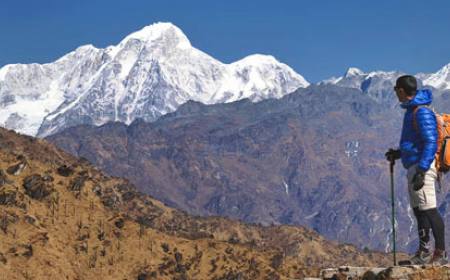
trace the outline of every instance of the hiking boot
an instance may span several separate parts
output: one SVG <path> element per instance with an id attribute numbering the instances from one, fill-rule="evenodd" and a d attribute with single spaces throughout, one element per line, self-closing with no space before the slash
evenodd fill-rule
<path id="1" fill-rule="evenodd" d="M 415 254 L 410 260 L 410 264 L 413 265 L 420 265 L 429 263 L 432 258 L 432 256 L 431 252 L 422 250 L 418 250 Z"/>
<path id="2" fill-rule="evenodd" d="M 446 251 L 436 249 L 429 263 L 430 264 L 434 266 L 440 266 L 448 264 L 448 257 Z"/>

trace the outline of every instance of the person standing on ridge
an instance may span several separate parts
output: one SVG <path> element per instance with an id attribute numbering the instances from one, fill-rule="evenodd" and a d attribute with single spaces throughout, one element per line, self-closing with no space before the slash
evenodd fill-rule
<path id="1" fill-rule="evenodd" d="M 435 165 L 435 157 L 437 150 L 438 133 L 437 128 L 437 120 L 434 112 L 428 107 L 432 101 L 432 90 L 425 89 L 417 90 L 417 82 L 414 76 L 404 75 L 397 79 L 394 89 L 402 108 L 406 110 L 404 117 L 399 150 L 390 149 L 385 155 L 388 161 L 401 160 L 403 165 L 407 170 L 408 189 L 410 204 L 416 218 L 418 226 L 419 248 L 415 254 L 410 260 L 410 264 L 424 264 L 443 265 L 449 263 L 445 249 L 445 228 L 443 220 L 437 209 L 435 184 L 437 180 L 437 171 Z M 431 253 L 429 243 L 431 229 L 436 243 L 434 254 Z"/>

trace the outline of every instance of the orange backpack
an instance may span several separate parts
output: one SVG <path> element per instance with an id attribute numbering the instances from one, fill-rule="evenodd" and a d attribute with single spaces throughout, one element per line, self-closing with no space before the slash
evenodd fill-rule
<path id="1" fill-rule="evenodd" d="M 437 147 L 437 151 L 435 157 L 436 168 L 438 172 L 442 172 L 447 173 L 450 169 L 450 114 L 441 114 L 435 113 L 437 121 L 438 134 Z M 414 127 L 418 130 L 417 125 L 415 117 L 416 112 L 420 106 L 414 109 L 413 115 L 413 119 Z"/>

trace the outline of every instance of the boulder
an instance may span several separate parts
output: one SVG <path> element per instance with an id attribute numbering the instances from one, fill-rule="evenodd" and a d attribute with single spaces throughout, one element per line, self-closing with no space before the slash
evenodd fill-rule
<path id="1" fill-rule="evenodd" d="M 69 190 L 73 192 L 78 192 L 79 194 L 83 188 L 87 179 L 87 177 L 82 175 L 77 177 L 73 180 L 72 180 L 68 188 Z"/>
<path id="2" fill-rule="evenodd" d="M 5 184 L 9 183 L 8 178 L 7 180 L 7 175 L 5 173 L 1 168 L 0 170 L 0 187 L 4 186 Z"/>
<path id="3" fill-rule="evenodd" d="M 0 262 L 4 264 L 4 266 L 7 262 L 7 260 L 3 253 L 0 253 Z"/>
<path id="4" fill-rule="evenodd" d="M 27 163 L 25 162 L 19 162 L 7 168 L 7 173 L 11 175 L 15 175 L 16 176 L 21 174 L 25 169 L 27 167 Z"/>
<path id="5" fill-rule="evenodd" d="M 62 176 L 64 177 L 68 177 L 72 175 L 74 172 L 73 168 L 67 166 L 67 165 L 63 165 L 57 168 L 57 173 Z"/>
<path id="6" fill-rule="evenodd" d="M 16 205 L 16 203 L 17 189 L 14 187 L 4 187 L 0 189 L 0 205 L 10 205 L 8 206 Z"/>
<path id="7" fill-rule="evenodd" d="M 420 279 L 450 279 L 450 266 L 444 266 L 416 265 L 411 265 L 409 266 L 397 266 L 385 268 L 379 267 L 362 267 L 342 266 L 338 268 L 333 268 L 323 269 L 320 273 L 320 279 L 326 280 L 343 279 L 364 280 L 381 279 L 385 280 Z"/>
<path id="8" fill-rule="evenodd" d="M 32 198 L 39 200 L 41 200 L 49 195 L 54 191 L 54 189 L 50 182 L 46 181 L 42 176 L 37 174 L 33 174 L 33 175 L 28 176 L 24 179 L 23 184 L 24 189 L 25 187 L 25 193 Z"/>

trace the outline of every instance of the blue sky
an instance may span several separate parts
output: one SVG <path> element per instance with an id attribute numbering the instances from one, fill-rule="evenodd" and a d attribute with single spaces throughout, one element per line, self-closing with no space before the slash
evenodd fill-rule
<path id="1" fill-rule="evenodd" d="M 183 30 L 194 46 L 226 63 L 232 62 L 252 53 L 270 54 L 291 67 L 312 82 L 343 74 L 348 67 L 358 67 L 365 71 L 380 70 L 399 70 L 414 74 L 418 72 L 434 72 L 450 62 L 450 0 L 424 1 L 383 0 L 373 1 L 355 0 L 273 1 L 171 0 L 120 0 L 78 0 L 74 1 L 60 0 L 2 0 L 0 4 L 0 66 L 11 63 L 41 63 L 50 62 L 81 45 L 90 44 L 100 47 L 116 44 L 126 35 L 145 26 L 159 21 L 172 22 Z"/>

